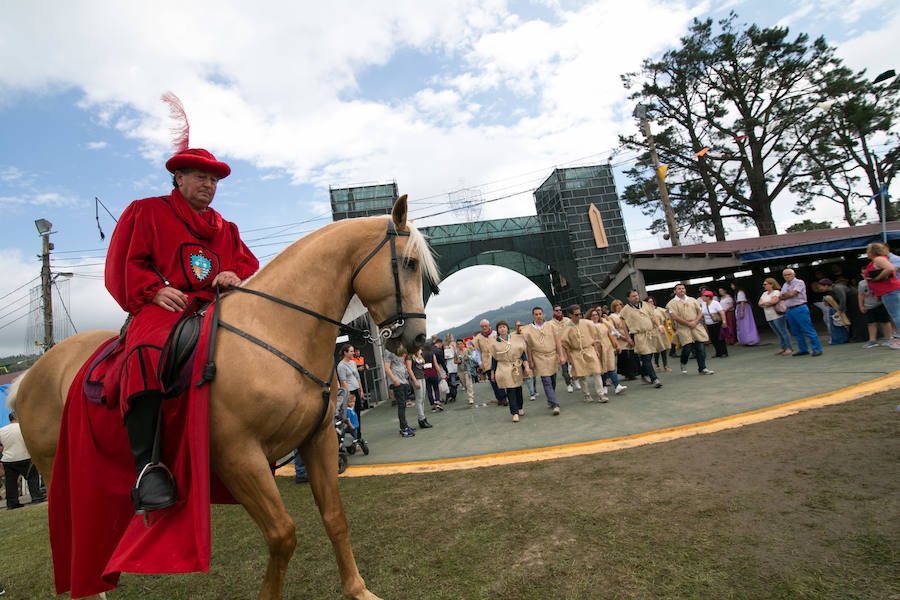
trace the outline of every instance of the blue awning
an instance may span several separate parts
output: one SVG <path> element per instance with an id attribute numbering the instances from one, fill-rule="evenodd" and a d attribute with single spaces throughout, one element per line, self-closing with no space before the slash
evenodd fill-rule
<path id="1" fill-rule="evenodd" d="M 883 241 L 880 233 L 876 235 L 832 240 L 794 246 L 745 252 L 739 254 L 742 263 L 764 260 L 768 260 L 815 254 L 832 253 L 866 248 L 868 244 Z M 900 240 L 900 231 L 887 231 L 888 240 Z"/>

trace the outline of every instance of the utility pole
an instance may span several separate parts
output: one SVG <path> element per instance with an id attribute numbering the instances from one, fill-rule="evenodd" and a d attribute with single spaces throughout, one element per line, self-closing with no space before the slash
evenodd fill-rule
<path id="1" fill-rule="evenodd" d="M 49 242 L 49 237 L 51 233 L 52 224 L 45 219 L 37 219 L 35 224 L 42 239 L 42 257 L 41 282 L 43 313 L 44 333 L 43 347 L 45 352 L 51 348 L 54 344 L 53 328 L 52 305 L 50 261 L 50 252 L 55 247 Z"/>
<path id="2" fill-rule="evenodd" d="M 670 240 L 673 246 L 681 246 L 677 228 L 666 185 L 662 174 L 660 171 L 660 162 L 656 150 L 647 114 L 646 106 L 638 104 L 634 111 L 634 116 L 640 120 L 648 143 L 648 147 L 652 160 L 659 188 L 661 201 L 669 234 Z"/>

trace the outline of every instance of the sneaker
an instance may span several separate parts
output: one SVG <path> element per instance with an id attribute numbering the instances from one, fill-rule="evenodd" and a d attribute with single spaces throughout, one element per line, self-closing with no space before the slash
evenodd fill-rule
<path id="1" fill-rule="evenodd" d="M 608 401 L 608 396 L 604 394 L 605 395 L 601 395 L 599 399 L 599 403 L 607 403 Z"/>
<path id="2" fill-rule="evenodd" d="M 437 410 L 436 406 L 432 405 L 431 409 L 431 413 L 432 411 L 433 413 L 437 411 Z"/>
<path id="3" fill-rule="evenodd" d="M 520 415 L 517 414 L 513 415 L 512 421 L 515 423 L 518 423 L 519 421 L 519 416 Z"/>
<path id="4" fill-rule="evenodd" d="M 556 416 L 560 414 L 560 409 L 558 406 L 555 406 L 552 413 L 555 417 Z"/>
<path id="5" fill-rule="evenodd" d="M 715 372 L 707 368 L 698 372 L 702 375 L 711 375 Z"/>
<path id="6" fill-rule="evenodd" d="M 569 384 L 567 387 L 567 391 L 568 393 L 572 393 L 574 390 L 573 385 Z"/>
<path id="7" fill-rule="evenodd" d="M 579 381 L 576 380 L 574 383 L 575 388 L 579 390 L 583 389 Z"/>
<path id="8" fill-rule="evenodd" d="M 653 382 L 654 387 L 657 389 L 661 388 L 663 384 L 658 379 Z"/>
<path id="9" fill-rule="evenodd" d="M 530 401 L 535 401 L 537 396 L 535 395 L 537 394 L 532 394 L 530 397 Z"/>
<path id="10" fill-rule="evenodd" d="M 687 371 L 686 366 L 681 366 L 681 373 L 683 374 L 687 374 Z"/>
<path id="11" fill-rule="evenodd" d="M 589 394 L 586 394 L 583 399 L 584 402 L 586 403 L 590 403 L 594 401 L 593 397 Z"/>
<path id="12" fill-rule="evenodd" d="M 625 386 L 620 384 L 616 386 L 615 391 L 614 393 L 617 395 L 623 392 L 627 389 L 627 386 Z"/>
<path id="13" fill-rule="evenodd" d="M 864 349 L 868 349 L 878 347 L 881 345 L 876 341 L 870 341 L 865 343 L 862 347 Z"/>
<path id="14" fill-rule="evenodd" d="M 886 346 L 892 349 L 900 349 L 900 340 L 894 340 Z"/>
<path id="15" fill-rule="evenodd" d="M 813 357 L 821 356 L 824 353 L 820 350 L 818 351 L 813 351 L 812 354 Z M 897 347 L 900 348 L 900 346 Z"/>
<path id="16" fill-rule="evenodd" d="M 648 384 L 652 384 L 653 383 L 648 376 L 642 375 L 641 377 L 642 381 L 643 381 Z"/>
<path id="17" fill-rule="evenodd" d="M 436 401 L 435 406 L 438 409 L 436 410 L 443 411 L 444 409 L 442 403 Z"/>
<path id="18" fill-rule="evenodd" d="M 411 437 L 415 436 L 415 434 L 408 426 L 406 429 L 400 430 L 400 435 L 405 438 L 407 437 Z"/>

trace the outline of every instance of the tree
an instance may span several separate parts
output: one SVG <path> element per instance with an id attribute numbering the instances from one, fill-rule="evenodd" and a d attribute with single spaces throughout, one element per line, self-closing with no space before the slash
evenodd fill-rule
<path id="1" fill-rule="evenodd" d="M 816 115 L 818 136 L 809 146 L 804 160 L 811 166 L 819 167 L 820 177 L 798 184 L 794 188 L 803 198 L 801 209 L 815 199 L 825 197 L 844 205 L 845 219 L 852 226 L 860 219 L 853 210 L 852 202 L 859 206 L 863 199 L 879 194 L 880 183 L 888 187 L 897 173 L 900 154 L 900 134 L 892 130 L 900 114 L 900 80 L 892 76 L 890 83 L 880 86 L 869 79 L 863 71 L 855 73 L 845 67 L 839 67 L 827 73 L 822 81 Z M 887 202 L 885 207 L 887 220 L 897 219 L 896 206 Z M 876 210 L 881 218 L 881 204 L 876 200 Z"/>
<path id="2" fill-rule="evenodd" d="M 736 26 L 737 15 L 732 13 L 714 28 L 712 19 L 694 21 L 680 48 L 668 51 L 658 60 L 644 60 L 641 72 L 622 76 L 627 89 L 637 89 L 630 98 L 641 101 L 664 133 L 656 141 L 662 163 L 670 162 L 670 170 L 681 174 L 680 181 L 700 181 L 706 202 L 695 204 L 695 211 L 703 208 L 719 239 L 724 239 L 723 218 L 751 218 L 761 235 L 777 234 L 771 207 L 774 200 L 794 182 L 809 177 L 812 167 L 802 162 L 808 146 L 825 123 L 810 116 L 816 103 L 821 101 L 821 82 L 826 72 L 840 67 L 840 62 L 822 37 L 811 42 L 805 33 L 790 39 L 788 28 L 760 28 L 753 24 L 740 31 Z M 620 136 L 620 144 L 627 149 L 641 151 L 647 148 L 640 136 Z M 710 150 L 699 158 L 695 155 L 708 146 Z"/>
<path id="3" fill-rule="evenodd" d="M 806 218 L 805 220 L 790 226 L 786 230 L 787 233 L 795 233 L 805 231 L 828 229 L 832 229 L 833 227 L 831 222 L 827 221 L 816 222 Z"/>

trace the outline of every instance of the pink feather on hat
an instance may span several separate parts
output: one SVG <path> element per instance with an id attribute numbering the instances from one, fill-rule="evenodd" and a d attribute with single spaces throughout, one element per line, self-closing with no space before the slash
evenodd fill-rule
<path id="1" fill-rule="evenodd" d="M 187 116 L 182 103 L 178 97 L 170 91 L 165 93 L 161 97 L 162 101 L 170 105 L 170 118 L 176 121 L 176 125 L 171 130 L 173 137 L 172 141 L 175 154 L 183 152 L 189 148 L 189 124 Z"/>

